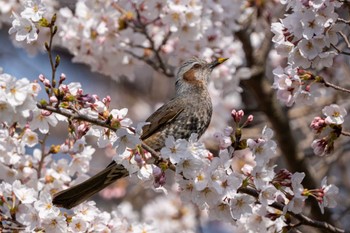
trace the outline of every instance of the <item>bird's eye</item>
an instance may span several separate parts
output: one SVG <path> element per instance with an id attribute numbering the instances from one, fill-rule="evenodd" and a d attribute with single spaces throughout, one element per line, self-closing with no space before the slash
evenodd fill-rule
<path id="1" fill-rule="evenodd" d="M 197 63 L 197 64 L 194 65 L 193 68 L 197 69 L 201 67 L 201 65 Z"/>

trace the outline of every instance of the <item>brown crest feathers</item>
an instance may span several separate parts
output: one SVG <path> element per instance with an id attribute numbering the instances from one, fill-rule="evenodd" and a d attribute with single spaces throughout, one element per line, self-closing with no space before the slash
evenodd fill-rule
<path id="1" fill-rule="evenodd" d="M 191 82 L 196 81 L 195 72 L 195 68 L 194 70 L 193 68 L 189 70 L 183 74 L 183 79 L 186 81 Z"/>

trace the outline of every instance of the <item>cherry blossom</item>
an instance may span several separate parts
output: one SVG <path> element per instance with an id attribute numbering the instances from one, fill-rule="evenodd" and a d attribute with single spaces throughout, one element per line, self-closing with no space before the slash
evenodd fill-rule
<path id="1" fill-rule="evenodd" d="M 325 122 L 328 124 L 334 124 L 339 125 L 343 123 L 344 121 L 344 117 L 347 113 L 346 109 L 335 104 L 332 104 L 332 105 L 324 107 L 322 111 L 322 112 L 326 117 Z"/>
<path id="2" fill-rule="evenodd" d="M 234 198 L 232 200 L 231 198 L 230 207 L 231 214 L 234 219 L 239 219 L 243 213 L 252 213 L 252 209 L 251 204 L 253 204 L 255 200 L 255 199 L 248 195 L 242 194 L 236 194 Z"/>
<path id="3" fill-rule="evenodd" d="M 13 191 L 16 196 L 21 202 L 25 204 L 29 204 L 37 200 L 35 196 L 36 192 L 31 188 L 27 188 L 26 186 L 22 185 L 20 181 L 19 180 L 15 180 L 17 181 L 13 182 Z"/>
<path id="4" fill-rule="evenodd" d="M 24 4 L 25 9 L 21 12 L 21 16 L 25 18 L 30 19 L 34 22 L 36 22 L 40 20 L 46 11 L 44 4 L 42 4 L 41 0 L 26 0 Z"/>
<path id="5" fill-rule="evenodd" d="M 14 12 L 13 13 L 14 19 L 12 23 L 12 27 L 8 30 L 10 34 L 16 33 L 16 40 L 18 41 L 22 41 L 26 40 L 27 43 L 30 43 L 38 39 L 37 29 L 33 22 L 26 18 L 23 18 L 18 15 Z"/>
<path id="6" fill-rule="evenodd" d="M 322 200 L 318 202 L 321 209 L 321 212 L 324 213 L 324 207 L 333 208 L 335 207 L 337 203 L 336 202 L 335 197 L 338 193 L 339 192 L 339 188 L 332 184 L 327 185 L 327 177 L 324 177 L 322 180 L 321 184 L 322 188 L 322 196 L 321 194 Z"/>

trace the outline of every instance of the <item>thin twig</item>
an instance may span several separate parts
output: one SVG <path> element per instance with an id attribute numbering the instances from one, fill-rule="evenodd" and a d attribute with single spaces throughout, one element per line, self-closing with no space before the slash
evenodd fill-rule
<path id="1" fill-rule="evenodd" d="M 345 136 L 349 136 L 350 138 L 350 132 L 344 131 L 342 131 L 341 134 Z"/>
<path id="2" fill-rule="evenodd" d="M 324 85 L 327 87 L 332 87 L 334 89 L 348 93 L 350 93 L 350 90 L 336 85 L 324 80 L 323 81 Z"/>
<path id="3" fill-rule="evenodd" d="M 350 49 L 350 43 L 346 35 L 341 31 L 337 32 L 342 36 L 344 40 L 347 45 L 348 46 L 346 47 Z"/>
<path id="4" fill-rule="evenodd" d="M 348 52 L 342 51 L 335 46 L 336 45 L 331 44 L 331 45 L 338 53 L 350 56 L 350 53 Z"/>
<path id="5" fill-rule="evenodd" d="M 57 66 L 56 65 L 54 62 L 52 52 L 53 37 L 55 36 L 56 32 L 55 33 L 55 28 L 54 23 L 50 23 L 49 27 L 50 31 L 50 36 L 48 46 L 46 47 L 48 54 L 49 59 L 52 72 L 51 79 L 51 89 L 50 96 L 54 94 L 53 89 L 54 87 L 55 89 L 56 82 L 55 78 Z"/>
<path id="6" fill-rule="evenodd" d="M 346 24 L 350 24 L 350 20 L 346 20 L 341 18 L 339 18 L 335 21 L 345 23 Z"/>
<path id="7" fill-rule="evenodd" d="M 43 166 L 44 160 L 48 155 L 50 153 L 45 153 L 45 149 L 46 141 L 48 137 L 48 133 L 46 134 L 45 134 L 43 139 L 40 141 L 41 147 L 41 158 L 39 162 L 38 170 L 37 171 L 37 176 L 39 180 L 41 177 L 41 171 Z"/>
<path id="8" fill-rule="evenodd" d="M 170 32 L 165 36 L 161 44 L 158 48 L 156 48 L 155 43 L 152 38 L 149 34 L 147 30 L 147 25 L 144 24 L 141 20 L 141 16 L 137 8 L 136 10 L 135 8 L 137 16 L 136 18 L 137 20 L 137 24 L 133 26 L 136 26 L 134 27 L 140 30 L 140 31 L 147 39 L 149 41 L 151 50 L 153 51 L 157 62 L 160 69 L 165 75 L 169 77 L 173 77 L 173 74 L 169 70 L 163 61 L 163 60 L 160 55 L 160 48 L 166 43 L 170 36 Z"/>

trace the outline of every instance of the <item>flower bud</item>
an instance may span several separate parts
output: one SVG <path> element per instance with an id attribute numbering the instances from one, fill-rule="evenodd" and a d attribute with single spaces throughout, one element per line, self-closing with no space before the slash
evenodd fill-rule
<path id="1" fill-rule="evenodd" d="M 52 103 L 56 103 L 58 100 L 56 96 L 51 96 L 50 99 L 51 104 Z"/>
<path id="2" fill-rule="evenodd" d="M 234 109 L 233 111 L 232 109 L 231 115 L 236 123 L 239 123 L 244 115 L 244 111 L 242 110 L 237 111 Z"/>

